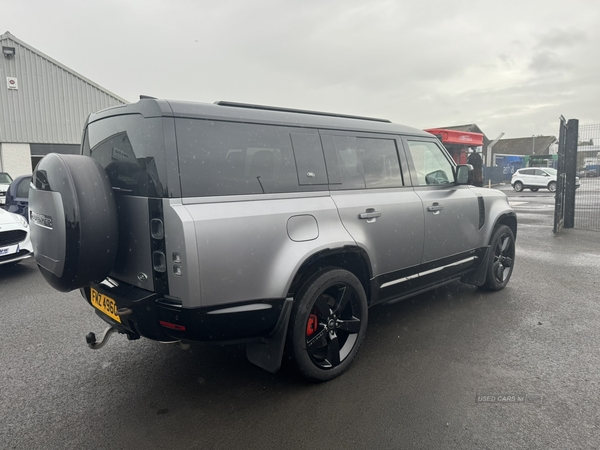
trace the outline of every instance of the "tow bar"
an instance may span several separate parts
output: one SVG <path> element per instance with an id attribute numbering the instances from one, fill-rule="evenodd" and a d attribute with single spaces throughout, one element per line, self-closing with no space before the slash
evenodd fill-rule
<path id="1" fill-rule="evenodd" d="M 95 333 L 91 332 L 86 335 L 86 342 L 88 346 L 92 349 L 99 349 L 106 344 L 113 332 L 119 331 L 114 327 L 109 325 L 103 332 L 97 340 Z"/>

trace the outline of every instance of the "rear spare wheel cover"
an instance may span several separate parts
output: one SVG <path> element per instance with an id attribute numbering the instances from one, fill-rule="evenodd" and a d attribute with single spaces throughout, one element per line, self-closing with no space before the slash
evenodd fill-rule
<path id="1" fill-rule="evenodd" d="M 41 160 L 33 174 L 29 197 L 29 212 L 32 242 L 36 261 L 45 280 L 57 290 L 65 292 L 101 281 L 107 277 L 115 263 L 118 241 L 117 207 L 110 182 L 104 170 L 97 161 L 89 157 L 80 155 L 61 155 L 52 153 Z"/>

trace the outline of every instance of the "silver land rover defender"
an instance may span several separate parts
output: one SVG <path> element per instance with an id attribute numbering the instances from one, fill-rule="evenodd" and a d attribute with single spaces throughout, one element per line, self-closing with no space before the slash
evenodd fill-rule
<path id="1" fill-rule="evenodd" d="M 98 339 L 92 332 L 86 338 L 89 346 L 98 349 L 114 330 L 136 340 L 141 336 L 164 342 L 246 343 L 250 362 L 276 373 L 285 350 L 303 376 L 322 382 L 343 373 L 356 355 L 366 332 L 369 306 L 394 302 L 457 280 L 491 290 L 501 290 L 510 280 L 515 256 L 516 216 L 502 192 L 470 186 L 472 167 L 455 164 L 438 140 L 428 133 L 379 119 L 225 102 L 206 104 L 142 98 L 138 103 L 108 109 L 88 117 L 80 155 L 47 155 L 39 164 L 32 178 L 29 214 L 36 261 L 47 282 L 59 291 L 78 289 L 108 327 Z"/>

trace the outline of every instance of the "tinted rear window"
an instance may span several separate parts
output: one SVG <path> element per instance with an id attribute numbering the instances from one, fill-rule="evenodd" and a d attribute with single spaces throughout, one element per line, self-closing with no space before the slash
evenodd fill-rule
<path id="1" fill-rule="evenodd" d="M 28 198 L 29 192 L 29 188 L 31 180 L 31 177 L 27 177 L 20 181 L 20 182 L 17 188 L 16 195 L 16 197 L 21 198 Z"/>
<path id="2" fill-rule="evenodd" d="M 106 171 L 113 187 L 124 194 L 148 197 L 166 197 L 166 162 L 161 118 L 144 118 L 140 115 L 124 115 L 111 117 L 94 122 L 88 125 L 84 141 L 83 153 L 97 160 Z"/>
<path id="3" fill-rule="evenodd" d="M 300 186 L 289 128 L 255 124 L 234 123 L 192 119 L 176 119 L 176 128 L 182 192 L 183 197 L 293 192 L 310 189 L 318 189 L 318 186 Z M 325 177 L 324 163 L 321 156 L 322 170 L 311 169 L 314 173 L 314 178 Z"/>
<path id="4" fill-rule="evenodd" d="M 334 184 L 331 189 L 355 189 L 401 187 L 403 183 L 395 140 L 380 138 L 366 138 L 347 135 L 331 135 L 323 134 L 322 139 L 327 161 L 330 183 Z"/>

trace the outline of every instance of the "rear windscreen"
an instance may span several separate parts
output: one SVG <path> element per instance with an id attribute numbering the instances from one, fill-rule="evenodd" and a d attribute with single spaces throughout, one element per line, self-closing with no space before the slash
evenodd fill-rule
<path id="1" fill-rule="evenodd" d="M 105 170 L 114 188 L 124 194 L 148 197 L 166 197 L 166 165 L 162 124 L 162 118 L 144 118 L 140 115 L 124 115 L 111 117 L 94 122 L 87 126 L 82 153 L 97 160 Z"/>

